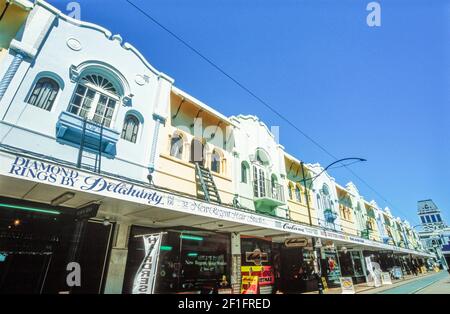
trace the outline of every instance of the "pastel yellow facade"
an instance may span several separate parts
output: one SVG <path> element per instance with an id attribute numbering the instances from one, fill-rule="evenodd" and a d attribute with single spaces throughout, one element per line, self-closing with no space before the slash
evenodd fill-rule
<path id="1" fill-rule="evenodd" d="M 319 225 L 317 210 L 312 197 L 313 193 L 311 189 L 306 190 L 306 188 L 303 182 L 303 174 L 300 162 L 292 157 L 285 155 L 285 161 L 287 181 L 286 190 L 286 198 L 290 219 L 294 220 L 294 221 L 317 226 Z M 310 180 L 308 180 L 311 176 L 310 172 L 306 166 L 304 166 L 305 176 L 308 179 L 305 182 L 308 187 Z M 308 210 L 308 206 L 306 197 L 308 197 L 309 211 Z"/>
<path id="2" fill-rule="evenodd" d="M 160 142 L 159 157 L 155 178 L 157 185 L 166 188 L 195 197 L 200 193 L 197 182 L 195 165 L 192 160 L 194 141 L 200 146 L 204 166 L 210 169 L 223 204 L 232 204 L 234 196 L 232 178 L 232 154 L 225 149 L 222 143 L 223 137 L 218 135 L 219 133 L 226 134 L 226 127 L 230 125 L 229 122 L 209 112 L 204 111 L 204 107 L 191 99 L 187 99 L 173 91 L 170 98 L 170 107 L 169 118 L 161 131 L 160 137 L 166 139 Z M 213 162 L 218 162 L 218 171 L 213 171 L 212 166 Z M 215 132 L 216 136 L 210 137 Z"/>
<path id="3" fill-rule="evenodd" d="M 377 209 L 367 202 L 364 202 L 365 207 L 367 214 L 367 224 L 368 238 L 371 240 L 378 241 L 382 241 L 378 228 L 375 214 L 377 210 Z"/>
<path id="4" fill-rule="evenodd" d="M 358 235 L 359 232 L 357 224 L 356 225 L 355 215 L 350 197 L 350 196 L 346 190 L 336 185 L 337 192 L 339 205 L 339 212 L 342 230 L 343 232 L 354 235 Z"/>
<path id="5" fill-rule="evenodd" d="M 22 25 L 25 21 L 30 11 L 16 4 L 12 4 L 5 0 L 0 0 L 0 13 L 4 12 L 4 16 L 0 21 L 0 49 L 4 49 L 9 47 L 11 41 L 16 35 Z M 0 62 L 2 57 L 1 52 L 0 53 Z"/>

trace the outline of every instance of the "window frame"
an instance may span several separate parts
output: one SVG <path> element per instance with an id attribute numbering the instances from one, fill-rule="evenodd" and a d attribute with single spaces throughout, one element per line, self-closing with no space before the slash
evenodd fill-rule
<path id="1" fill-rule="evenodd" d="M 97 86 L 93 83 L 87 80 L 86 77 L 93 74 L 89 74 L 81 78 L 77 83 L 73 95 L 67 108 L 67 111 L 80 117 L 85 118 L 91 121 L 112 129 L 114 126 L 119 107 L 120 107 L 121 97 L 119 94 L 114 94 Z M 85 107 L 85 101 L 89 92 L 94 92 L 93 96 L 88 98 L 91 100 L 87 109 Z M 98 108 L 102 105 L 100 101 L 101 97 L 106 98 L 104 105 L 103 103 L 104 108 L 101 114 L 98 113 Z M 112 113 L 109 118 L 107 117 L 108 109 L 110 109 L 111 100 L 113 103 Z M 75 104 L 75 100 L 77 96 L 81 98 L 79 104 Z M 84 88 L 85 90 L 82 95 L 78 91 L 80 87 Z M 110 80 L 99 74 L 95 74 L 106 80 L 112 84 Z M 101 122 L 96 120 L 96 116 L 101 117 Z M 76 113 L 72 111 L 72 108 L 77 108 Z M 82 110 L 86 111 L 85 115 L 81 114 Z M 105 121 L 110 121 L 106 125 Z"/>
<path id="2" fill-rule="evenodd" d="M 55 104 L 57 98 L 61 89 L 60 85 L 56 80 L 51 77 L 47 76 L 42 76 L 37 79 L 37 80 L 33 86 L 29 95 L 27 99 L 26 103 L 32 106 L 51 112 Z M 54 92 L 54 96 L 49 106 L 49 96 L 47 96 L 47 99 L 45 105 L 47 106 L 42 106 L 42 107 L 37 105 L 38 101 L 42 96 L 43 90 L 41 85 L 39 92 L 36 96 L 35 92 L 38 87 L 38 85 L 42 81 L 46 81 L 50 83 L 54 87 L 56 87 L 56 91 L 53 87 L 52 91 Z M 35 99 L 33 103 L 32 102 L 32 98 L 35 97 Z M 42 85 L 45 83 L 41 83 Z"/>
<path id="3" fill-rule="evenodd" d="M 216 173 L 219 174 L 222 172 L 221 166 L 222 158 L 221 154 L 215 149 L 213 149 L 210 159 L 210 169 L 211 171 Z M 214 170 L 213 167 L 213 163 L 216 165 L 217 169 L 218 170 Z M 218 157 L 218 159 L 214 159 L 214 155 Z"/>
<path id="4" fill-rule="evenodd" d="M 137 143 L 138 136 L 139 134 L 140 124 L 141 124 L 138 117 L 137 117 L 133 114 L 129 114 L 129 113 L 125 115 L 125 117 L 122 129 L 121 138 L 122 139 L 129 142 L 133 143 Z M 128 139 L 125 137 L 124 136 L 125 128 L 128 126 L 127 123 L 128 120 L 134 120 L 135 124 L 132 131 L 131 137 L 132 138 Z"/>
<path id="5" fill-rule="evenodd" d="M 183 160 L 184 148 L 184 135 L 180 133 L 177 132 L 170 136 L 169 149 L 169 155 L 174 158 L 181 160 Z M 179 142 L 181 144 L 177 150 L 177 154 L 172 154 L 173 150 L 173 145 L 177 143 Z M 175 139 L 178 138 L 178 142 L 174 142 L 174 138 Z M 178 155 L 179 153 L 179 157 Z"/>

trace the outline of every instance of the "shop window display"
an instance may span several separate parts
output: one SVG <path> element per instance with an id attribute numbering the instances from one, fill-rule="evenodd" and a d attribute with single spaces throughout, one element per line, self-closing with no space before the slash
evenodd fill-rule
<path id="1" fill-rule="evenodd" d="M 323 248 L 322 251 L 323 256 L 322 257 L 322 276 L 326 275 L 328 287 L 340 287 L 340 282 L 339 278 L 341 277 L 341 273 L 340 266 L 338 262 L 337 253 L 334 248 Z"/>
<path id="2" fill-rule="evenodd" d="M 282 268 L 282 288 L 285 292 L 290 293 L 308 292 L 317 290 L 317 281 L 314 275 L 313 276 L 314 266 L 313 251 L 308 249 L 296 247 L 290 248 L 284 247 L 281 254 Z"/>
<path id="3" fill-rule="evenodd" d="M 144 255 L 143 250 L 143 244 L 139 237 L 135 238 L 134 235 L 164 231 L 160 252 L 156 278 L 155 293 L 181 293 L 204 294 L 217 293 L 221 289 L 228 289 L 230 285 L 230 240 L 229 235 L 219 234 L 207 231 L 182 228 L 166 230 L 151 230 L 141 227 L 133 227 L 130 239 L 128 257 L 124 285 L 124 293 L 131 293 L 135 274 Z"/>
<path id="4" fill-rule="evenodd" d="M 241 258 L 241 270 L 242 276 L 258 276 L 259 286 L 259 290 L 262 294 L 274 292 L 275 280 L 275 273 L 279 273 L 278 268 L 279 262 L 279 255 L 278 250 L 274 249 L 271 241 L 257 238 L 243 238 L 241 240 L 241 249 L 242 253 Z M 273 267 L 275 263 L 277 267 Z"/>

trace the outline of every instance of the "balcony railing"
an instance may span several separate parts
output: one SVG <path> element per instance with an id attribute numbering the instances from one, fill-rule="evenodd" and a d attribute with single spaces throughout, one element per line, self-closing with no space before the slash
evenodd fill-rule
<path id="1" fill-rule="evenodd" d="M 334 223 L 338 215 L 337 213 L 332 210 L 332 209 L 329 208 L 324 210 L 324 217 L 326 222 L 330 223 Z"/>

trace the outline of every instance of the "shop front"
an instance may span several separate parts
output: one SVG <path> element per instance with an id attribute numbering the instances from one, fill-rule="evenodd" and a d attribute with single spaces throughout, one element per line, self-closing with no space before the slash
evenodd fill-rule
<path id="1" fill-rule="evenodd" d="M 325 277 L 328 287 L 340 287 L 341 268 L 339 264 L 338 255 L 335 245 L 331 243 L 322 248 L 321 259 L 321 265 L 322 277 Z"/>
<path id="2" fill-rule="evenodd" d="M 272 243 L 271 239 L 241 236 L 241 276 L 243 279 L 242 293 L 247 293 L 247 290 L 252 286 L 252 279 L 257 277 L 258 283 L 258 292 L 262 294 L 269 294 L 275 292 L 279 289 L 280 279 L 280 245 L 276 243 Z"/>
<path id="3" fill-rule="evenodd" d="M 178 227 L 159 229 L 137 226 L 132 226 L 129 239 L 128 252 L 123 289 L 123 293 L 131 294 L 134 290 L 139 269 L 146 257 L 143 236 L 150 234 L 161 234 L 161 240 L 154 281 L 154 288 L 152 292 L 157 294 L 166 293 L 204 294 L 223 293 L 229 293 L 231 289 L 230 282 L 231 261 L 230 248 L 230 235 L 198 229 L 183 227 Z"/>
<path id="4" fill-rule="evenodd" d="M 314 254 L 312 248 L 311 240 L 304 239 L 306 245 L 302 247 L 297 246 L 293 246 L 287 241 L 283 244 L 281 252 L 281 287 L 283 292 L 288 293 L 300 293 L 314 291 L 318 290 L 317 280 L 314 276 Z"/>
<path id="5" fill-rule="evenodd" d="M 366 281 L 364 269 L 363 258 L 361 252 L 356 250 L 344 250 L 339 250 L 339 261 L 341 269 L 341 273 L 343 277 L 352 277 L 354 284 L 362 283 Z"/>
<path id="6" fill-rule="evenodd" d="M 106 266 L 113 226 L 112 224 L 105 225 L 98 221 L 83 217 L 75 209 L 16 199 L 0 197 L 0 272 L 0 293 L 30 293 L 34 294 L 47 293 L 99 293 L 103 292 Z M 78 263 L 81 272 L 79 284 L 68 286 L 67 281 L 70 271 L 67 270 L 69 263 Z M 86 239 L 96 239 L 87 241 Z"/>

